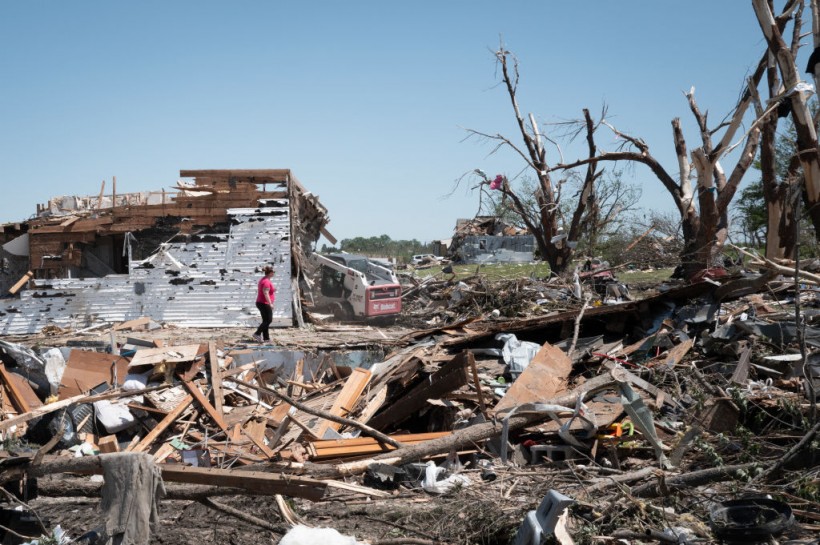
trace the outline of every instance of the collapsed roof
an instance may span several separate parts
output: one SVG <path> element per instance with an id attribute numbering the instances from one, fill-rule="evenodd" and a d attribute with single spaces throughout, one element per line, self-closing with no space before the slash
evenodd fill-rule
<path id="1" fill-rule="evenodd" d="M 289 326 L 301 318 L 298 293 L 292 292 L 290 279 L 300 275 L 302 258 L 323 232 L 331 241 L 333 237 L 326 231 L 327 211 L 316 196 L 305 190 L 289 170 L 181 170 L 181 178 L 194 178 L 190 183 L 179 182 L 175 192 L 158 192 L 100 195 L 96 197 L 57 197 L 38 207 L 36 218 L 13 226 L 15 234 L 26 232 L 2 246 L 17 253 L 2 256 L 12 262 L 27 261 L 28 273 L 9 290 L 14 294 L 31 278 L 30 289 L 21 291 L 18 299 L 0 302 L 0 332 L 8 334 L 33 333 L 48 325 L 69 326 L 126 320 L 144 316 L 181 326 L 200 327 L 248 326 L 256 320 L 254 298 L 256 277 L 262 266 L 271 264 L 276 270 L 277 299 L 274 309 L 274 325 Z M 27 255 L 19 256 L 21 245 Z"/>

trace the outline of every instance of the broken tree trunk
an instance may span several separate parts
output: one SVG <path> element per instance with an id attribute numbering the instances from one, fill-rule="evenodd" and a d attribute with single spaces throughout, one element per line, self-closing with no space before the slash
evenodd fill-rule
<path id="1" fill-rule="evenodd" d="M 804 175 L 804 192 L 810 217 L 815 227 L 816 236 L 820 238 L 820 154 L 818 154 L 818 141 L 812 114 L 808 104 L 809 89 L 800 78 L 793 53 L 784 40 L 767 0 L 753 0 L 752 3 L 761 29 L 767 42 L 769 49 L 776 60 L 782 77 L 783 85 L 787 90 L 782 100 L 789 100 L 791 105 L 791 114 L 797 138 L 798 155 Z M 812 69 L 812 74 L 818 73 L 815 65 Z"/>

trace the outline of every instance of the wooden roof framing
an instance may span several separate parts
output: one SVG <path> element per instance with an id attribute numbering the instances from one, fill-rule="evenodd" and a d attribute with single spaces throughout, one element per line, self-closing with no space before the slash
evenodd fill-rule
<path id="1" fill-rule="evenodd" d="M 177 192 L 169 192 L 167 199 L 163 191 L 162 203 L 133 205 L 81 211 L 65 216 L 35 218 L 28 222 L 30 237 L 30 267 L 40 277 L 61 276 L 68 267 L 76 267 L 82 260 L 82 249 L 74 243 L 91 243 L 99 237 L 136 232 L 156 226 L 161 218 L 171 218 L 171 225 L 178 225 L 181 232 L 190 232 L 193 228 L 210 226 L 227 220 L 227 210 L 233 208 L 256 208 L 261 200 L 290 199 L 292 209 L 301 212 L 291 217 L 300 223 L 298 229 L 304 238 L 316 240 L 321 232 L 332 238 L 325 228 L 327 221 L 327 211 L 314 195 L 304 189 L 289 169 L 225 169 L 221 170 L 180 170 L 180 178 L 195 178 L 192 187 L 176 186 Z M 188 194 L 199 190 L 201 194 Z"/>

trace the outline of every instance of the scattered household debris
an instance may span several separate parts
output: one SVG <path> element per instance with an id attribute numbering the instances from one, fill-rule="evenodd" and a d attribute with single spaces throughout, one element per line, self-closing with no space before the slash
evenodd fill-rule
<path id="1" fill-rule="evenodd" d="M 337 336 L 342 346 L 306 353 L 284 346 L 251 344 L 226 338 L 204 342 L 169 342 L 149 321 L 137 319 L 93 332 L 98 341 L 81 346 L 50 345 L 46 334 L 0 343 L 3 451 L 0 455 L 2 481 L 20 497 L 101 496 L 101 482 L 64 474 L 104 474 L 111 455 L 139 455 L 150 461 L 165 482 L 165 501 L 192 501 L 280 536 L 313 535 L 298 526 L 334 527 L 342 539 L 378 542 L 390 531 L 418 543 L 539 542 L 548 537 L 560 543 L 593 542 L 603 538 L 641 542 L 685 543 L 700 540 L 782 537 L 800 540 L 820 529 L 820 459 L 815 445 L 820 428 L 816 409 L 820 331 L 810 318 L 818 308 L 817 287 L 764 272 L 716 275 L 693 284 L 677 283 L 646 297 L 607 304 L 593 285 L 583 284 L 580 299 L 571 283 L 525 279 L 491 283 L 479 276 L 456 283 L 427 280 L 405 291 L 406 303 L 424 327 L 385 341 L 382 353 L 354 356 L 341 333 L 368 335 L 372 326 L 340 326 L 311 332 L 312 336 Z M 222 495 L 248 500 L 239 508 L 213 499 Z M 268 504 L 277 515 L 255 517 L 253 508 Z M 355 513 L 370 520 L 365 526 L 350 522 Z M 36 493 L 25 488 L 36 477 Z"/>

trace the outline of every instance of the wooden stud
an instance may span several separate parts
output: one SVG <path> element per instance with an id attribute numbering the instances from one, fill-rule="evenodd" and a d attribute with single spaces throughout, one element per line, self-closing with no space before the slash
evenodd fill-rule
<path id="1" fill-rule="evenodd" d="M 28 271 L 23 277 L 8 290 L 8 293 L 12 295 L 16 294 L 23 286 L 27 284 L 30 279 L 34 276 L 34 271 Z"/>
<path id="2" fill-rule="evenodd" d="M 99 438 L 97 444 L 101 453 L 112 453 L 119 452 L 120 450 L 116 435 L 107 435 Z"/>
<path id="3" fill-rule="evenodd" d="M 6 371 L 5 365 L 0 363 L 0 375 L 7 389 L 10 394 L 15 405 L 21 413 L 29 413 L 31 409 L 23 394 L 18 387 L 18 386 L 12 378 L 7 370 Z"/>
<path id="4" fill-rule="evenodd" d="M 353 371 L 346 381 L 344 386 L 328 412 L 337 416 L 347 417 L 352 410 L 364 390 L 369 383 L 371 378 L 371 372 L 361 368 L 354 368 Z M 338 430 L 342 425 L 338 423 L 329 421 L 323 419 L 318 426 L 312 433 L 318 438 L 323 438 L 325 432 L 330 429 Z"/>
<path id="5" fill-rule="evenodd" d="M 154 428 L 141 440 L 133 448 L 129 447 L 130 452 L 143 452 L 170 426 L 176 422 L 181 415 L 190 405 L 193 401 L 193 396 L 189 394 Z"/>
<path id="6" fill-rule="evenodd" d="M 210 375 L 214 407 L 216 411 L 220 416 L 224 415 L 223 405 L 224 395 L 222 388 L 222 380 L 219 367 L 218 356 L 216 345 L 213 341 L 210 341 L 208 345 L 208 351 Z"/>
<path id="7" fill-rule="evenodd" d="M 228 427 L 224 421 L 222 414 L 218 413 L 215 408 L 211 405 L 206 397 L 201 392 L 196 382 L 182 382 L 197 402 L 201 406 L 221 429 L 226 432 L 228 431 Z"/>

